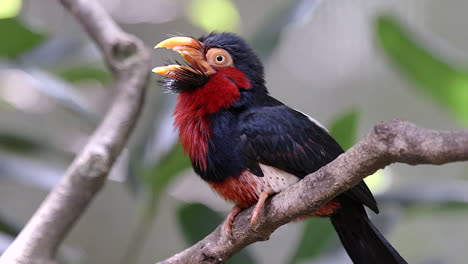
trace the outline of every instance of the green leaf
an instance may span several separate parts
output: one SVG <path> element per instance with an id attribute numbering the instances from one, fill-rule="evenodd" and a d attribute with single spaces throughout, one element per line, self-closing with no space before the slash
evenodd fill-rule
<path id="1" fill-rule="evenodd" d="M 434 210 L 432 211 L 438 210 L 442 212 L 446 212 L 448 214 L 455 212 L 453 211 L 466 212 L 468 209 L 468 203 L 464 202 L 448 202 L 444 203 L 441 203 L 432 205 L 432 208 L 429 208 L 429 210 Z"/>
<path id="2" fill-rule="evenodd" d="M 347 150 L 355 144 L 357 137 L 357 131 L 360 114 L 357 110 L 350 110 L 337 118 L 335 121 L 333 121 L 330 127 L 330 132 L 334 139 L 341 145 L 344 150 Z"/>
<path id="3" fill-rule="evenodd" d="M 364 179 L 364 181 L 372 192 L 375 194 L 379 194 L 382 193 L 388 189 L 391 183 L 391 175 L 390 175 L 388 170 L 385 171 L 380 169 L 381 170 L 377 170 L 374 174 L 370 175 Z"/>
<path id="4" fill-rule="evenodd" d="M 223 217 L 218 213 L 214 211 L 202 204 L 196 203 L 192 204 L 187 204 L 180 207 L 178 211 L 178 219 L 184 235 L 187 241 L 190 245 L 194 244 L 213 231 L 217 226 L 223 222 Z M 233 256 L 228 262 L 232 264 L 244 264 L 255 263 L 255 261 L 245 248 L 244 250 Z"/>
<path id="5" fill-rule="evenodd" d="M 27 153 L 37 151 L 47 147 L 35 141 L 33 139 L 22 136 L 21 135 L 2 132 L 0 132 L 0 148 L 9 151 L 19 153 Z"/>
<path id="6" fill-rule="evenodd" d="M 142 206 L 136 228 L 132 235 L 131 239 L 121 263 L 137 263 L 140 252 L 147 240 L 147 237 L 152 227 L 157 211 L 160 195 L 169 184 L 184 170 L 191 166 L 190 162 L 187 157 L 183 154 L 183 150 L 181 144 L 175 144 L 173 148 L 160 160 L 152 167 L 143 169 L 143 170 L 136 169 L 133 173 L 142 173 L 136 177 L 140 176 L 146 189 L 144 189 L 146 195 L 142 201 Z"/>
<path id="7" fill-rule="evenodd" d="M 0 98 L 0 110 L 11 110 L 15 109 L 15 106 L 11 104 L 11 103 L 7 101 L 3 98 Z"/>
<path id="8" fill-rule="evenodd" d="M 0 42 L 0 57 L 14 58 L 23 53 L 31 49 L 39 44 L 46 38 L 44 35 L 33 32 L 27 28 L 15 18 L 7 18 L 5 19 L 0 19 L 0 35 L 3 36 Z"/>
<path id="9" fill-rule="evenodd" d="M 70 82 L 75 83 L 83 81 L 95 80 L 103 83 L 107 83 L 112 80 L 112 76 L 110 72 L 104 68 L 93 65 L 77 65 L 63 69 L 58 70 L 54 72 L 63 79 Z"/>
<path id="10" fill-rule="evenodd" d="M 207 32 L 218 31 L 220 32 L 225 31 L 234 32 L 238 31 L 240 22 L 240 16 L 238 11 L 235 5 L 229 0 L 192 0 L 188 15 L 189 20 L 195 25 L 199 26 Z"/>
<path id="11" fill-rule="evenodd" d="M 160 160 L 155 166 L 144 171 L 143 175 L 143 179 L 146 184 L 145 185 L 149 187 L 153 193 L 158 193 L 164 189 L 179 173 L 191 166 L 189 159 L 184 155 L 182 145 L 178 143 L 174 147 L 171 151 Z"/>
<path id="12" fill-rule="evenodd" d="M 192 204 L 187 204 L 180 207 L 178 211 L 178 219 L 184 235 L 188 243 L 193 244 L 204 238 L 204 237 L 210 233 L 223 221 L 223 217 L 218 213 L 212 210 L 206 206 L 198 203 Z"/>
<path id="13" fill-rule="evenodd" d="M 290 261 L 291 264 L 302 262 L 316 257 L 320 255 L 326 249 L 333 245 L 335 235 L 334 234 L 334 230 L 328 218 L 309 218 L 305 223 L 303 235 L 301 240 L 293 256 Z"/>
<path id="14" fill-rule="evenodd" d="M 18 15 L 21 9 L 22 4 L 22 0 L 2 0 L 2 4 L 0 6 L 0 19 L 10 18 L 14 17 Z"/>
<path id="15" fill-rule="evenodd" d="M 8 234 L 9 236 L 16 237 L 19 233 L 21 229 L 21 228 L 12 223 L 12 221 L 3 215 L 0 215 L 0 233 Z"/>
<path id="16" fill-rule="evenodd" d="M 433 54 L 423 46 L 423 43 L 419 43 L 416 38 L 395 19 L 388 16 L 379 16 L 375 24 L 378 42 L 383 50 L 402 73 L 416 84 L 419 90 L 432 97 L 438 103 L 446 108 L 464 125 L 468 125 L 468 72 L 454 67 L 440 58 Z"/>
<path id="17" fill-rule="evenodd" d="M 468 204 L 462 202 L 458 203 L 454 202 L 426 203 L 419 201 L 405 201 L 405 216 L 408 217 L 421 216 L 429 214 L 431 215 L 438 214 L 453 215 L 457 213 L 465 213 L 468 209 Z"/>

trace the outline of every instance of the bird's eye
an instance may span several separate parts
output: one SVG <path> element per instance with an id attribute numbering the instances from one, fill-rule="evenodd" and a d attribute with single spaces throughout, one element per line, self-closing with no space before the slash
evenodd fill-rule
<path id="1" fill-rule="evenodd" d="M 233 65 L 233 61 L 231 56 L 230 55 L 226 50 L 219 48 L 212 48 L 208 50 L 206 54 L 206 58 L 208 62 L 211 66 L 218 67 L 228 67 Z"/>

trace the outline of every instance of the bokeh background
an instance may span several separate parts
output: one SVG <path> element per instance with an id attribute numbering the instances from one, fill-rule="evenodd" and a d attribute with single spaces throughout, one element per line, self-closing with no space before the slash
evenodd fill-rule
<path id="1" fill-rule="evenodd" d="M 150 47 L 171 35 L 199 36 L 215 30 L 237 32 L 248 40 L 258 52 L 265 64 L 268 87 L 272 95 L 324 123 L 345 148 L 350 147 L 380 121 L 398 118 L 412 121 L 422 126 L 438 129 L 460 129 L 468 127 L 468 16 L 468 1 L 458 0 L 254 0 L 99 0 L 125 30 L 141 38 Z M 60 177 L 77 152 L 81 149 L 102 117 L 116 93 L 111 76 L 95 46 L 72 17 L 54 0 L 0 0 L 0 253 L 5 249 Z M 75 227 L 61 249 L 59 256 L 63 263 L 151 263 L 172 255 L 199 240 L 221 222 L 230 205 L 220 199 L 194 175 L 176 140 L 171 124 L 171 114 L 176 96 L 162 94 L 155 75 L 150 82 L 144 113 L 130 142 L 112 172 L 109 182 Z M 463 264 L 468 257 L 468 164 L 459 163 L 442 166 L 423 166 L 393 165 L 366 179 L 379 200 L 382 214 L 371 217 L 409 263 L 436 264 Z M 229 263 L 350 263 L 327 219 L 312 219 L 301 223 L 288 224 L 274 233 L 269 241 L 255 244 L 234 258 Z M 155 50 L 154 66 L 162 65 L 167 58 L 176 56 L 172 51 Z"/>

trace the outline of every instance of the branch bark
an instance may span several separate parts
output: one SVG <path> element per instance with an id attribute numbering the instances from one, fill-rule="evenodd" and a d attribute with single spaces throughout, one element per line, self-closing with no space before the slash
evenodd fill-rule
<path id="1" fill-rule="evenodd" d="M 111 107 L 101 123 L 92 136 L 90 140 L 81 152 L 74 160 L 57 186 L 52 190 L 12 244 L 0 258 L 0 264 L 31 264 L 56 263 L 54 259 L 57 249 L 74 224 L 83 213 L 94 197 L 104 185 L 107 176 L 114 162 L 123 148 L 139 116 L 144 100 L 145 88 L 150 70 L 150 57 L 148 51 L 140 40 L 122 31 L 96 0 L 60 0 L 63 6 L 75 16 L 96 43 L 101 51 L 108 66 L 114 74 L 114 85 L 119 91 Z"/>
<path id="2" fill-rule="evenodd" d="M 165 260 L 158 262 L 158 264 L 199 263 L 225 263 L 230 257 L 243 248 L 255 242 L 265 240 L 279 227 L 299 217 L 315 211 L 342 192 L 352 187 L 365 177 L 390 164 L 398 162 L 412 165 L 423 164 L 443 164 L 451 162 L 468 161 L 468 130 L 455 132 L 445 131 L 438 131 L 422 128 L 408 122 L 396 120 L 377 124 L 369 134 L 356 145 L 333 161 L 314 173 L 308 175 L 296 184 L 272 197 L 266 205 L 260 216 L 256 231 L 250 228 L 249 216 L 252 212 L 252 208 L 245 210 L 237 216 L 233 225 L 234 241 L 229 240 L 220 226 L 208 236 L 191 247 Z"/>

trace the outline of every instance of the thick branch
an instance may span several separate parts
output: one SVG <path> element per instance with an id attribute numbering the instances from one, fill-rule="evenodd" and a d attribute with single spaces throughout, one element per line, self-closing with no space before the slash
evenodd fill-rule
<path id="1" fill-rule="evenodd" d="M 103 54 L 106 62 L 114 74 L 115 86 L 119 92 L 107 114 L 83 150 L 75 159 L 67 170 L 61 181 L 51 192 L 12 244 L 0 258 L 0 264 L 39 263 L 53 263 L 56 250 L 73 225 L 82 214 L 97 193 L 101 189 L 112 166 L 125 144 L 138 118 L 143 102 L 149 70 L 149 53 L 141 41 L 122 31 L 96 0 L 61 0 L 62 4 L 76 17 L 99 47 Z"/>
<path id="2" fill-rule="evenodd" d="M 254 232 L 250 227 L 249 217 L 252 212 L 252 208 L 244 211 L 236 217 L 233 228 L 235 240 L 230 242 L 220 227 L 208 236 L 191 247 L 176 255 L 158 263 L 159 264 L 194 263 L 224 263 L 234 254 L 243 248 L 255 242 L 268 239 L 271 233 L 279 227 L 301 216 L 306 215 L 318 209 L 340 193 L 352 187 L 365 177 L 392 163 L 399 162 L 413 165 L 420 164 L 442 164 L 452 162 L 468 160 L 468 131 L 453 132 L 432 130 L 418 127 L 411 123 L 397 120 L 382 123 L 375 126 L 373 130 L 355 146 L 318 171 L 307 176 L 296 184 L 284 191 L 274 196 L 265 207 L 260 217 L 258 226 Z"/>

